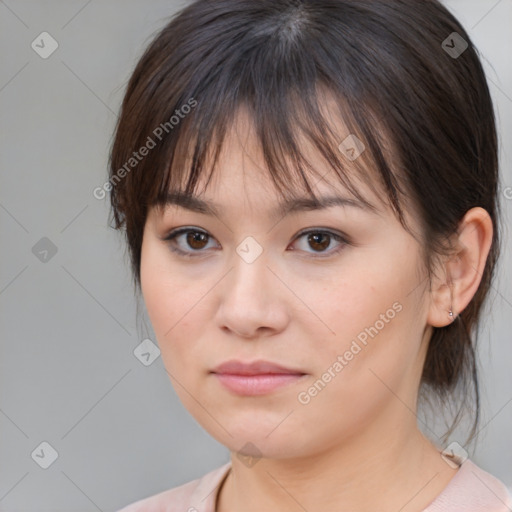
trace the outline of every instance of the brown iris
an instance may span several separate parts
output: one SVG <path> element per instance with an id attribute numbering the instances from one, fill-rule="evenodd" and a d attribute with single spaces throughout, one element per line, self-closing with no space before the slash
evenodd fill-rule
<path id="1" fill-rule="evenodd" d="M 197 249 L 201 249 L 205 246 L 200 244 L 203 242 L 207 243 L 208 239 L 208 235 L 204 233 L 189 231 L 186 236 L 187 242 L 191 248 Z M 199 244 L 199 246 L 197 245 L 195 244 Z"/>
<path id="2" fill-rule="evenodd" d="M 324 233 L 310 233 L 308 237 L 308 243 L 321 244 L 320 250 L 327 248 L 329 245 L 330 239 L 329 235 L 328 235 Z M 318 240 L 323 238 L 324 242 L 320 243 L 318 241 Z"/>

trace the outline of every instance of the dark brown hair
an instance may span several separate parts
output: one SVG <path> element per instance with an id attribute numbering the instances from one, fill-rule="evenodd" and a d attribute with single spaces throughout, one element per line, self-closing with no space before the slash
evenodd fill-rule
<path id="1" fill-rule="evenodd" d="M 349 180 L 347 161 L 337 147 L 348 134 L 356 134 L 366 148 L 360 159 L 375 172 L 364 177 L 370 185 L 377 175 L 389 202 L 405 229 L 403 207 L 406 200 L 418 211 L 422 228 L 421 240 L 429 283 L 435 258 L 450 252 L 448 241 L 457 231 L 458 223 L 469 209 L 478 205 L 488 211 L 495 229 L 492 244 L 479 287 L 471 302 L 449 326 L 434 329 L 423 370 L 421 390 L 431 390 L 442 402 L 460 392 L 458 412 L 445 440 L 457 425 L 464 409 L 474 414 L 470 440 L 476 433 L 479 416 L 479 393 L 475 353 L 481 309 L 490 289 L 499 250 L 497 189 L 498 185 L 497 136 L 492 102 L 478 54 L 462 25 L 436 0 L 210 0 L 191 3 L 158 33 L 140 59 L 128 83 L 112 147 L 108 187 L 115 229 L 124 228 L 136 291 L 140 292 L 141 244 L 148 208 L 164 204 L 168 190 L 191 195 L 209 159 L 212 173 L 227 130 L 242 106 L 247 109 L 253 121 L 269 173 L 280 195 L 294 194 L 301 184 L 315 198 L 306 176 L 316 171 L 301 152 L 298 135 L 306 137 L 354 195 L 363 200 Z M 338 117 L 346 124 L 346 134 L 337 133 L 321 111 L 322 92 L 334 97 Z"/>

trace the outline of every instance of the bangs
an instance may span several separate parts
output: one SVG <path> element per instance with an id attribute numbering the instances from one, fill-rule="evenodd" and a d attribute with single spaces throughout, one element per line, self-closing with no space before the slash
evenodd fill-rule
<path id="1" fill-rule="evenodd" d="M 336 174 L 340 183 L 358 199 L 369 207 L 369 203 L 359 192 L 349 176 L 354 173 L 381 197 L 389 204 L 405 227 L 399 198 L 407 187 L 400 187 L 399 158 L 391 137 L 396 130 L 387 125 L 381 102 L 389 103 L 381 86 L 374 83 L 375 67 L 381 66 L 363 44 L 358 47 L 353 35 L 327 31 L 320 37 L 306 37 L 308 27 L 314 21 L 306 8 L 290 1 L 290 9 L 277 8 L 254 24 L 247 20 L 258 7 L 244 2 L 243 8 L 248 18 L 234 11 L 225 19 L 217 16 L 221 3 L 204 6 L 200 17 L 189 18 L 186 10 L 175 20 L 173 32 L 166 32 L 166 41 L 150 46 L 132 77 L 129 105 L 124 105 L 122 114 L 141 121 L 124 134 L 121 125 L 117 135 L 119 140 L 136 141 L 135 147 L 158 133 L 158 148 L 151 151 L 139 168 L 114 188 L 112 201 L 136 191 L 138 195 L 128 199 L 126 204 L 142 203 L 141 208 L 164 205 L 168 192 L 188 195 L 193 193 L 200 177 L 207 173 L 207 183 L 211 180 L 227 131 L 234 125 L 238 112 L 245 110 L 252 122 L 267 171 L 279 194 L 286 199 L 303 190 L 315 200 L 314 186 L 322 177 L 314 163 L 305 156 L 304 140 Z M 357 14 L 356 10 L 341 22 L 350 28 L 350 16 Z M 186 32 L 187 25 L 194 25 L 194 31 Z M 195 108 L 184 108 L 193 102 Z M 374 27 L 377 34 L 383 27 Z"/>
<path id="2" fill-rule="evenodd" d="M 338 182 L 364 205 L 373 210 L 375 206 L 363 196 L 354 181 L 355 177 L 361 180 L 379 197 L 387 193 L 382 202 L 390 204 L 403 224 L 403 214 L 398 195 L 405 192 L 399 188 L 395 174 L 384 155 L 390 157 L 389 142 L 385 142 L 381 127 L 376 121 L 371 123 L 365 120 L 375 119 L 375 114 L 361 107 L 352 112 L 347 100 L 339 100 L 326 86 L 283 79 L 269 87 L 247 87 L 247 77 L 240 75 L 238 87 L 230 86 L 239 92 L 237 96 L 229 95 L 229 90 L 220 84 L 202 92 L 194 111 L 184 118 L 168 141 L 168 155 L 152 179 L 153 187 L 148 193 L 149 206 L 164 209 L 169 193 L 188 196 L 196 195 L 199 181 L 205 177 L 205 189 L 216 169 L 226 136 L 236 125 L 240 115 L 245 114 L 250 123 L 264 162 L 262 174 L 266 172 L 279 195 L 285 200 L 307 193 L 316 201 L 315 185 L 334 172 Z M 325 163 L 329 171 L 319 172 L 320 167 L 325 168 Z M 257 94 L 262 89 L 268 90 L 268 94 Z M 324 165 L 318 164 L 319 157 Z M 267 64 L 262 64 L 262 72 Z"/>

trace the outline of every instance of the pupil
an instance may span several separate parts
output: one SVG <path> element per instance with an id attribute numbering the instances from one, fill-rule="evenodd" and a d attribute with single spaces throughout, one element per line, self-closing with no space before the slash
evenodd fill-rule
<path id="1" fill-rule="evenodd" d="M 321 249 L 325 249 L 329 245 L 328 238 L 330 238 L 326 235 L 322 233 L 317 233 L 319 234 L 314 234 L 310 236 L 310 242 L 312 238 L 314 243 L 318 243 L 317 240 L 319 238 L 324 238 L 324 243 L 319 245 L 323 246 L 321 248 Z"/>
<path id="2" fill-rule="evenodd" d="M 205 237 L 205 233 L 193 232 L 189 232 L 187 237 L 187 241 L 191 247 L 196 248 L 202 248 L 201 243 L 202 240 L 204 242 Z M 194 245 L 199 242 L 199 246 Z M 203 238 L 203 240 L 200 239 Z"/>

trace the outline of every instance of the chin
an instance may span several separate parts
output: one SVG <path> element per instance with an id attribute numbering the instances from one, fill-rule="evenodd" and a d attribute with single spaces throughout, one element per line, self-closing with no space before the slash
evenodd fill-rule
<path id="1" fill-rule="evenodd" d="M 236 422 L 224 422 L 218 419 L 229 433 L 217 425 L 212 429 L 211 422 L 203 426 L 208 433 L 232 452 L 236 452 L 240 457 L 265 458 L 279 459 L 290 458 L 305 455 L 305 453 L 301 453 L 304 449 L 303 441 L 304 437 L 296 430 L 285 428 L 281 425 L 275 428 L 280 423 L 275 421 L 270 429 L 267 422 L 254 423 L 254 419 Z"/>

